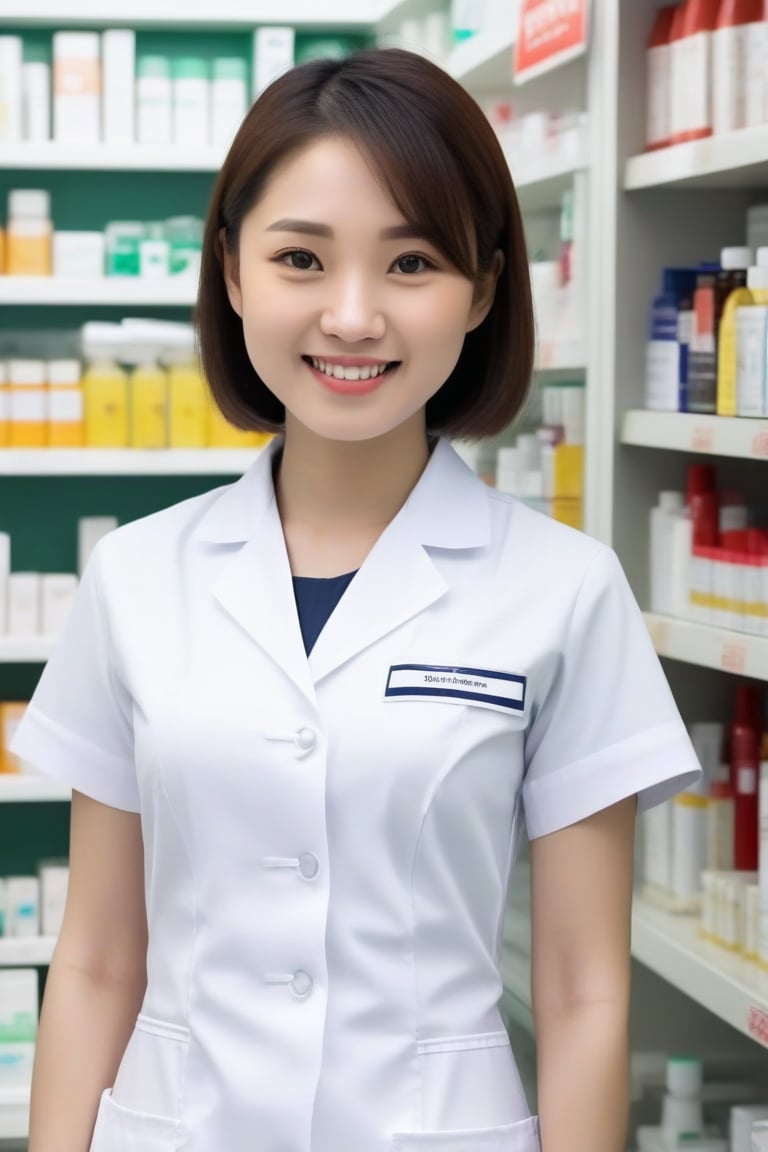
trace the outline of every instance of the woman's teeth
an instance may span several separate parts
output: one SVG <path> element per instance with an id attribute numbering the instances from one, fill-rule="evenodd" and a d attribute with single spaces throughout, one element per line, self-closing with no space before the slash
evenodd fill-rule
<path id="1" fill-rule="evenodd" d="M 317 358 L 311 357 L 310 359 L 313 367 L 328 376 L 339 380 L 356 381 L 374 378 L 384 373 L 388 367 L 387 363 L 349 367 L 333 364 Z"/>

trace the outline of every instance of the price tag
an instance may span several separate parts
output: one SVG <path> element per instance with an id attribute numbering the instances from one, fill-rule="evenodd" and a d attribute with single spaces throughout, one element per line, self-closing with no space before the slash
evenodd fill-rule
<path id="1" fill-rule="evenodd" d="M 691 450 L 699 452 L 711 452 L 713 441 L 713 430 L 706 426 L 698 426 L 693 427 L 691 437 Z"/>
<path id="2" fill-rule="evenodd" d="M 750 1036 L 759 1043 L 768 1048 L 768 1013 L 764 1010 L 754 1005 L 749 1009 L 748 1022 L 748 1031 Z"/>
<path id="3" fill-rule="evenodd" d="M 768 428 L 767 430 L 756 433 L 752 442 L 752 456 L 763 458 L 768 458 Z"/>
<path id="4" fill-rule="evenodd" d="M 728 642 L 723 645 L 721 655 L 721 666 L 724 670 L 738 674 L 743 674 L 746 664 L 748 649 L 746 643 L 736 642 Z"/>

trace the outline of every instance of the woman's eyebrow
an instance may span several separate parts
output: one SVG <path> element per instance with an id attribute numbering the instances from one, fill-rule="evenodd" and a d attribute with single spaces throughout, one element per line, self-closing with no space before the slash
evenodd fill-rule
<path id="1" fill-rule="evenodd" d="M 266 231 L 289 232 L 322 237 L 330 239 L 334 238 L 334 231 L 330 226 L 323 223 L 290 218 L 283 218 L 269 225 Z M 424 231 L 411 223 L 405 223 L 382 229 L 379 235 L 382 240 L 401 239 L 424 239 Z"/>

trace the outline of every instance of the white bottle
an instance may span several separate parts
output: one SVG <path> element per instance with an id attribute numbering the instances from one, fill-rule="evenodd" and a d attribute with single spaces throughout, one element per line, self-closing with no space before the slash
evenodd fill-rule
<path id="1" fill-rule="evenodd" d="M 174 61 L 172 67 L 173 83 L 173 144 L 179 146 L 207 146 L 210 141 L 210 85 L 207 62 L 203 59 L 195 57 L 183 57 Z"/>
<path id="2" fill-rule="evenodd" d="M 161 56 L 144 56 L 138 58 L 136 89 L 136 137 L 139 144 L 157 145 L 162 144 L 166 145 L 172 143 L 172 89 L 169 60 Z"/>
<path id="3" fill-rule="evenodd" d="M 715 29 L 712 39 L 712 69 L 713 91 L 712 110 L 714 135 L 734 131 L 746 126 L 747 76 L 748 54 L 748 31 L 751 26 L 742 24 Z"/>
<path id="4" fill-rule="evenodd" d="M 102 34 L 103 86 L 103 130 L 104 142 L 108 145 L 118 145 L 133 144 L 135 139 L 135 89 L 136 57 L 135 32 L 129 29 L 109 29 Z"/>
<path id="5" fill-rule="evenodd" d="M 701 875 L 707 864 L 708 832 L 708 782 L 703 777 L 700 782 L 675 797 L 672 803 L 673 810 L 672 851 L 672 891 L 677 899 L 684 902 L 693 901 L 701 890 Z"/>
<path id="6" fill-rule="evenodd" d="M 762 417 L 768 414 L 768 403 L 766 397 L 768 389 L 768 304 L 754 304 L 736 309 L 737 356 L 737 415 L 747 417 Z M 768 290 L 768 267 L 759 264 L 748 270 L 747 287 L 764 295 Z"/>
<path id="7" fill-rule="evenodd" d="M 650 607 L 652 612 L 667 615 L 674 615 L 675 605 L 673 591 L 673 537 L 675 524 L 685 513 L 685 499 L 683 493 L 674 491 L 661 491 L 659 495 L 658 505 L 652 509 L 650 516 Z"/>
<path id="8" fill-rule="evenodd" d="M 213 63 L 213 76 L 211 88 L 211 143 L 217 147 L 229 147 L 248 109 L 247 88 L 247 73 L 245 61 L 239 58 L 216 58 Z"/>
<path id="9" fill-rule="evenodd" d="M 768 122 L 768 72 L 765 64 L 768 53 L 768 16 L 761 21 L 748 25 L 746 76 L 745 120 L 747 127 L 756 127 Z"/>
<path id="10" fill-rule="evenodd" d="M 48 64 L 40 62 L 30 62 L 23 65 L 22 77 L 23 87 L 23 137 L 26 142 L 48 142 L 51 138 L 51 70 Z"/>
<path id="11" fill-rule="evenodd" d="M 16 36 L 0 36 L 0 142 L 19 142 L 22 138 L 23 70 L 23 43 L 21 38 Z"/>

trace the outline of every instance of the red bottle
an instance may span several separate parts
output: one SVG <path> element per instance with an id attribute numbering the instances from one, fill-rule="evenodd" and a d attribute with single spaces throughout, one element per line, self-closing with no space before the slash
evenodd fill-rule
<path id="1" fill-rule="evenodd" d="M 712 134 L 712 39 L 718 16 L 720 0 L 687 0 L 681 22 L 680 36 L 673 64 L 675 80 L 675 91 L 680 104 L 679 114 L 675 121 L 674 141 L 679 142 L 704 138 Z"/>
<path id="2" fill-rule="evenodd" d="M 646 135 L 646 151 L 669 146 L 672 136 L 671 116 L 672 108 L 672 68 L 670 38 L 675 11 L 674 5 L 658 9 L 647 47 Z"/>
<path id="3" fill-rule="evenodd" d="M 759 775 L 759 740 L 756 732 L 742 727 L 734 735 L 732 749 L 732 763 L 735 776 L 734 782 L 735 794 L 734 821 L 734 866 L 737 871 L 757 872 L 759 853 L 759 804 L 758 797 Z"/>

